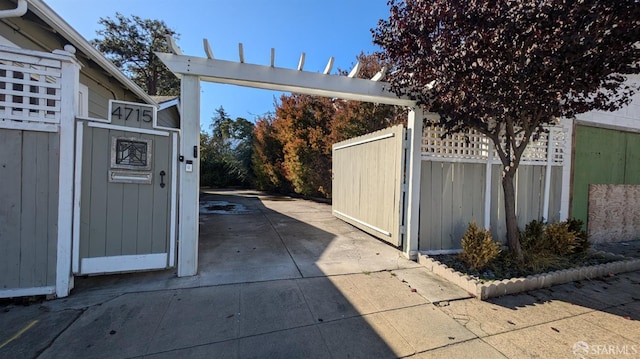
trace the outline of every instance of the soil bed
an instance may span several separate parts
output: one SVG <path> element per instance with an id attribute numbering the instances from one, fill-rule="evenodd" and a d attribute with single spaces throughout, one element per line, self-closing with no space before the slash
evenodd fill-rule
<path id="1" fill-rule="evenodd" d="M 538 263 L 535 265 L 518 265 L 508 250 L 504 250 L 490 265 L 480 271 L 469 268 L 460 258 L 458 254 L 436 255 L 431 255 L 430 257 L 451 268 L 458 272 L 469 276 L 481 282 L 523 277 L 567 269 L 611 263 L 620 259 L 598 253 L 591 253 L 562 257 L 554 257 L 544 258 L 542 263 Z"/>

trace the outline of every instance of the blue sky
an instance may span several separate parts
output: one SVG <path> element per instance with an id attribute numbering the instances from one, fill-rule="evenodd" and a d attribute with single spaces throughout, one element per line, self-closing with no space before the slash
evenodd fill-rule
<path id="1" fill-rule="evenodd" d="M 178 43 L 184 54 L 205 57 L 201 39 L 208 38 L 215 57 L 224 60 L 238 61 L 238 43 L 243 43 L 246 63 L 268 65 L 270 60 L 270 48 L 276 48 L 275 63 L 277 67 L 296 68 L 301 53 L 306 52 L 305 71 L 322 72 L 330 56 L 335 56 L 333 73 L 339 68 L 349 70 L 355 62 L 355 57 L 362 51 L 369 53 L 378 50 L 373 44 L 370 29 L 376 26 L 378 20 L 388 16 L 388 7 L 385 0 L 189 0 L 181 2 L 162 0 L 45 0 L 47 4 L 87 39 L 95 38 L 99 17 L 113 17 L 116 12 L 164 21 L 180 34 Z M 279 97 L 280 93 L 227 85 L 203 83 L 201 97 L 201 126 L 206 129 L 215 109 L 222 105 L 232 118 L 243 117 L 253 121 L 257 116 L 273 110 L 274 99 Z"/>

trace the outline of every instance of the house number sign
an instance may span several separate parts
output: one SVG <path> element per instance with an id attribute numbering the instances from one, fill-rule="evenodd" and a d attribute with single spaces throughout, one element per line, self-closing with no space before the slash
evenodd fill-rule
<path id="1" fill-rule="evenodd" d="M 114 100 L 110 100 L 109 105 L 109 109 L 110 119 L 112 123 L 116 122 L 120 123 L 124 122 L 124 124 L 129 125 L 136 126 L 136 123 L 144 123 L 155 124 L 156 116 L 156 109 L 154 106 L 146 104 L 121 101 Z"/>

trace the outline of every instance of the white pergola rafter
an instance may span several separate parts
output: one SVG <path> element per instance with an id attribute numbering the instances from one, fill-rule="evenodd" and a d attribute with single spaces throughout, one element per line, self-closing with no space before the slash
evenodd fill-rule
<path id="1" fill-rule="evenodd" d="M 389 84 L 380 80 L 385 72 L 380 72 L 372 79 L 362 79 L 355 77 L 360 67 L 356 65 L 349 76 L 340 76 L 301 70 L 304 64 L 304 53 L 301 57 L 298 69 L 290 69 L 215 59 L 165 53 L 155 53 L 171 71 L 177 74 L 198 76 L 203 81 L 271 90 L 370 102 L 411 107 L 415 106 L 415 101 L 407 98 L 400 98 L 388 90 Z"/>
<path id="2" fill-rule="evenodd" d="M 235 62 L 215 59 L 207 39 L 202 40 L 206 57 L 184 56 L 173 39 L 169 37 L 168 42 L 173 53 L 156 53 L 162 62 L 181 79 L 181 116 L 181 157 L 185 160 L 180 169 L 180 190 L 178 272 L 178 276 L 189 276 L 197 274 L 198 242 L 199 186 L 200 94 L 200 81 L 319 96 L 410 107 L 408 119 L 408 136 L 406 196 L 405 231 L 403 250 L 408 257 L 415 258 L 418 252 L 418 225 L 422 124 L 425 115 L 420 108 L 416 108 L 416 102 L 408 98 L 400 98 L 389 90 L 389 84 L 383 81 L 387 68 L 384 68 L 371 79 L 362 79 L 357 77 L 362 65 L 358 62 L 347 76 L 329 75 L 335 59 L 331 57 L 322 73 L 304 71 L 305 52 L 301 55 L 297 69 L 288 69 L 275 67 L 275 49 L 271 49 L 270 64 L 266 66 L 245 63 L 243 45 L 239 44 L 240 62 Z"/>

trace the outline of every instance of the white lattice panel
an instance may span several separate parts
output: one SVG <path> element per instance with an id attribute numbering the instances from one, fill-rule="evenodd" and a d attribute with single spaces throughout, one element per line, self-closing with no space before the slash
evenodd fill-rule
<path id="1" fill-rule="evenodd" d="M 31 125 L 54 125 L 60 123 L 61 81 L 61 60 L 54 59 L 10 52 L 0 52 L 0 126 L 11 128 L 27 128 Z"/>
<path id="2" fill-rule="evenodd" d="M 445 132 L 443 128 L 433 125 L 424 127 L 422 143 L 422 157 L 426 159 L 443 161 L 460 162 L 485 162 L 489 160 L 489 151 L 493 152 L 493 163 L 500 163 L 500 159 L 496 152 L 490 139 L 474 130 L 443 136 Z M 550 152 L 550 161 L 552 165 L 563 165 L 563 150 L 566 138 L 564 128 L 557 126 L 547 127 L 548 132 L 544 132 L 534 141 L 530 141 L 521 160 L 521 164 L 532 165 L 545 165 L 548 161 L 546 153 Z M 551 138 L 551 146 L 549 146 L 549 138 Z"/>
<path id="3" fill-rule="evenodd" d="M 432 158 L 447 159 L 455 161 L 460 160 L 464 160 L 476 162 L 486 161 L 488 157 L 488 152 L 491 142 L 485 136 L 474 131 L 469 131 L 465 133 L 460 133 L 443 136 L 445 132 L 443 128 L 433 125 L 425 127 L 422 142 L 422 156 Z"/>

